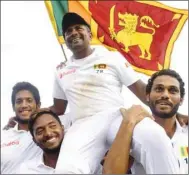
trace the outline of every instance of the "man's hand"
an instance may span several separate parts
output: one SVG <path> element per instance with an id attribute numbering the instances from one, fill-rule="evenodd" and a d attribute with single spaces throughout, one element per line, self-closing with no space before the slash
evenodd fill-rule
<path id="1" fill-rule="evenodd" d="M 3 129 L 3 130 L 7 130 L 11 128 L 15 128 L 14 127 L 16 124 L 17 123 L 15 118 L 17 117 L 11 117 L 8 122 L 7 124 Z"/>
<path id="2" fill-rule="evenodd" d="M 177 113 L 176 117 L 179 122 L 181 126 L 187 126 L 188 124 L 188 122 L 189 116 L 178 113 Z"/>
<path id="3" fill-rule="evenodd" d="M 150 113 L 144 108 L 140 105 L 133 105 L 133 106 L 126 110 L 127 109 L 121 108 L 120 110 L 123 117 L 123 121 L 135 125 L 139 122 L 146 117 L 148 117 L 152 119 L 153 121 L 154 119 Z"/>

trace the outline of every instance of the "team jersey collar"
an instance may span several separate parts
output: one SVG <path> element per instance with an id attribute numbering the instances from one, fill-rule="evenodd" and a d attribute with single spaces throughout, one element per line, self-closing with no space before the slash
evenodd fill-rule
<path id="1" fill-rule="evenodd" d="M 174 132 L 185 132 L 188 126 L 181 126 L 177 119 L 176 120 L 176 131 Z"/>
<path id="2" fill-rule="evenodd" d="M 29 132 L 24 130 L 19 130 L 18 127 L 18 122 L 16 122 L 16 125 L 12 128 L 11 129 L 16 132 L 18 133 Z"/>
<path id="3" fill-rule="evenodd" d="M 37 162 L 37 167 L 42 167 L 44 169 L 45 168 L 46 169 L 50 169 L 54 170 L 55 169 L 44 164 L 44 158 L 43 154 L 44 153 L 40 154 L 40 157 Z"/>
<path id="4" fill-rule="evenodd" d="M 91 49 L 93 49 L 92 53 L 88 56 L 81 59 L 75 59 L 73 55 L 72 54 L 70 61 L 71 59 L 72 64 L 74 61 L 74 63 L 79 64 L 88 63 L 92 61 L 96 60 L 102 56 L 104 56 L 107 52 L 108 54 L 108 50 L 104 47 L 100 46 L 102 47 L 96 47 Z"/>

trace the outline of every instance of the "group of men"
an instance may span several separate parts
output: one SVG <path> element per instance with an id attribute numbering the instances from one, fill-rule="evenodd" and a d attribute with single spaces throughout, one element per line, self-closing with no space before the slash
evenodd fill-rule
<path id="1" fill-rule="evenodd" d="M 184 83 L 179 74 L 172 70 L 163 70 L 156 73 L 150 78 L 147 85 L 138 78 L 136 73 L 121 54 L 117 52 L 112 52 L 105 49 L 91 48 L 90 41 L 92 38 L 90 27 L 83 18 L 75 13 L 68 13 L 63 17 L 62 24 L 63 35 L 67 46 L 72 52 L 73 56 L 65 63 L 57 66 L 55 76 L 53 96 L 54 98 L 54 104 L 50 107 L 40 109 L 40 96 L 36 87 L 27 82 L 21 82 L 16 84 L 13 89 L 12 96 L 12 104 L 16 115 L 15 119 L 18 123 L 13 127 L 3 131 L 1 141 L 1 173 L 51 174 L 55 173 L 62 174 L 92 174 L 96 173 L 111 174 L 125 174 L 130 168 L 132 173 L 141 174 L 156 174 L 163 173 L 167 174 L 188 173 L 188 128 L 180 125 L 180 118 L 177 113 L 179 107 L 182 103 L 185 94 Z M 139 99 L 149 106 L 152 112 L 152 117 L 141 105 L 134 105 L 128 109 L 124 109 L 123 100 L 121 94 L 121 90 L 123 85 L 127 86 Z M 68 127 L 65 133 L 65 120 L 61 122 L 61 118 L 65 118 L 64 113 L 69 102 L 70 111 L 67 125 Z M 108 153 L 105 159 L 103 167 L 100 163 L 108 150 Z"/>

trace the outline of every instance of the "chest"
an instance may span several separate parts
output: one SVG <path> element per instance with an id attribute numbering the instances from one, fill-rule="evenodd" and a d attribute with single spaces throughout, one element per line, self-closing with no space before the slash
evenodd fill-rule
<path id="1" fill-rule="evenodd" d="M 60 84 L 64 91 L 68 90 L 69 89 L 75 89 L 90 88 L 97 89 L 101 87 L 112 86 L 119 86 L 119 79 L 116 70 L 115 70 L 113 65 L 102 62 L 96 62 L 98 63 L 94 63 L 81 66 L 77 67 L 69 67 L 59 72 L 58 77 Z"/>
<path id="2" fill-rule="evenodd" d="M 184 172 L 188 172 L 188 137 L 185 135 L 177 135 L 177 137 L 175 139 L 172 143 L 174 150 L 179 160 L 180 167 L 186 171 Z"/>
<path id="3" fill-rule="evenodd" d="M 23 159 L 28 158 L 29 160 L 31 154 L 35 154 L 37 152 L 38 148 L 32 140 L 31 135 L 30 137 L 29 133 L 20 133 L 20 134 L 12 136 L 2 140 L 1 143 L 1 158 L 3 163 L 10 162 L 18 161 L 19 159 Z"/>

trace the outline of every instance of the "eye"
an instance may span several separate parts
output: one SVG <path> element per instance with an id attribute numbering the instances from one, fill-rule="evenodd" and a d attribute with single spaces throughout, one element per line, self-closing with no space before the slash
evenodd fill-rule
<path id="1" fill-rule="evenodd" d="M 32 103 L 33 101 L 33 99 L 32 98 L 28 98 L 27 101 L 28 103 Z"/>
<path id="2" fill-rule="evenodd" d="M 71 33 L 72 29 L 67 29 L 65 33 L 65 35 L 69 35 Z"/>
<path id="3" fill-rule="evenodd" d="M 41 135 L 43 131 L 41 128 L 40 130 L 38 130 L 36 131 L 36 135 Z"/>
<path id="4" fill-rule="evenodd" d="M 75 29 L 79 31 L 82 31 L 83 30 L 82 26 L 76 26 L 76 28 Z"/>
<path id="5" fill-rule="evenodd" d="M 169 92 L 173 94 L 180 92 L 179 91 L 177 88 L 173 87 L 169 89 Z"/>
<path id="6" fill-rule="evenodd" d="M 48 126 L 52 129 L 55 129 L 56 127 L 56 125 L 55 124 Z"/>
<path id="7" fill-rule="evenodd" d="M 21 104 L 22 102 L 22 100 L 16 100 L 16 104 Z"/>
<path id="8" fill-rule="evenodd" d="M 155 88 L 155 91 L 158 92 L 162 92 L 163 91 L 163 87 L 158 86 L 158 87 Z"/>

